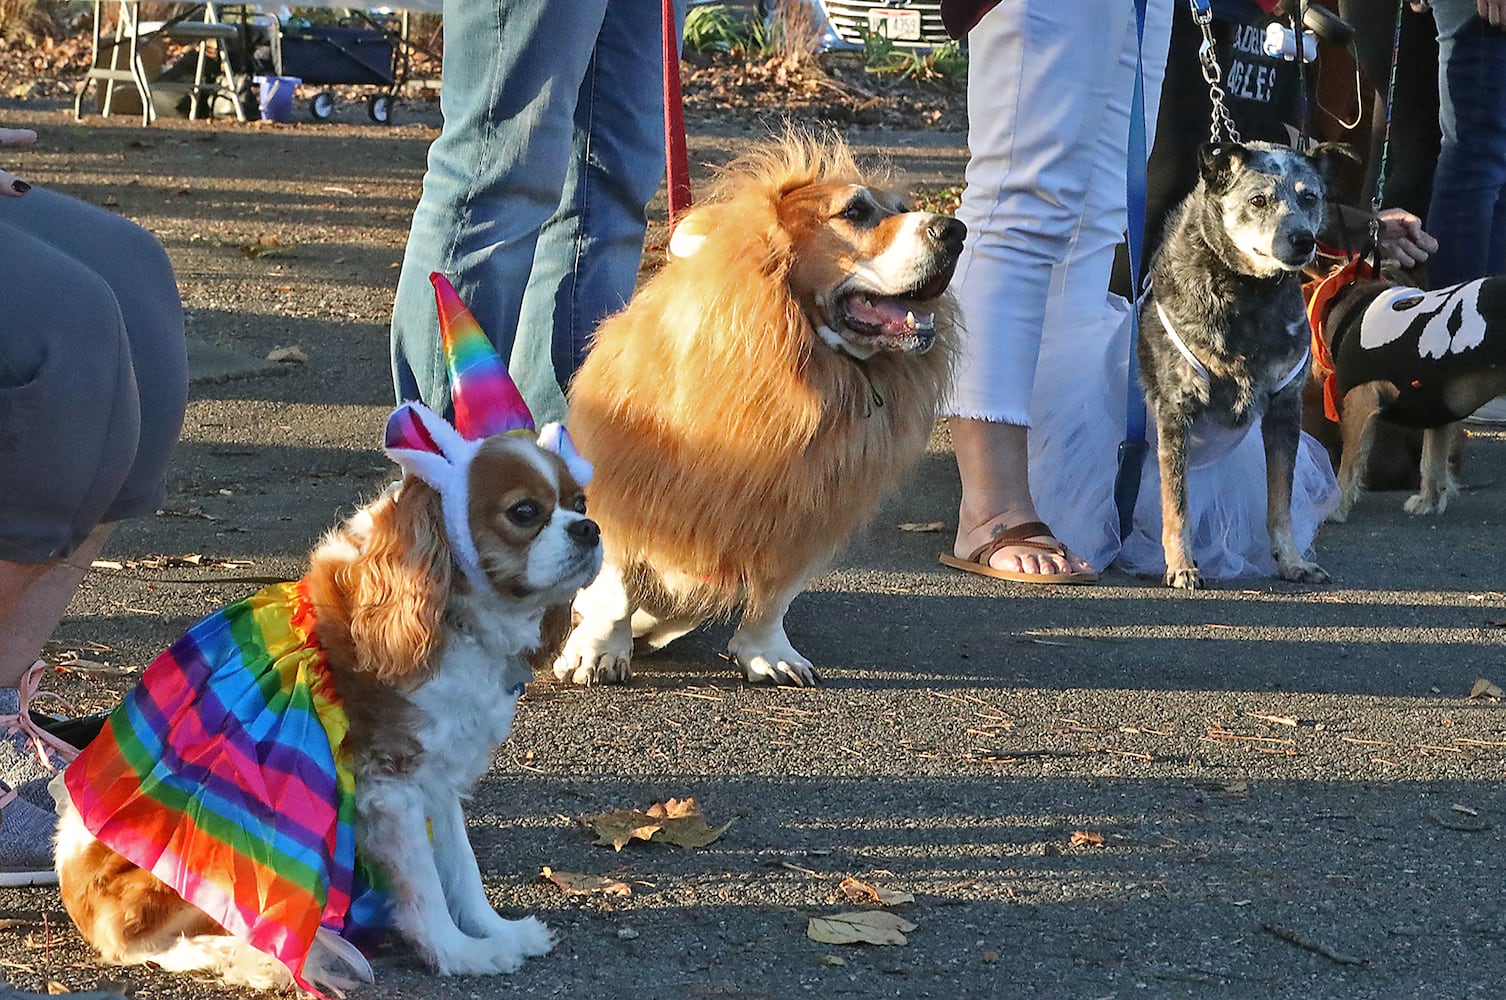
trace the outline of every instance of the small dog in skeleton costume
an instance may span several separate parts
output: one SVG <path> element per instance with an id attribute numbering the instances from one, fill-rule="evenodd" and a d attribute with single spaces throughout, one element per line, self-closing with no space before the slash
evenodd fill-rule
<path id="1" fill-rule="evenodd" d="M 1442 513 L 1458 491 L 1448 457 L 1459 432 L 1457 423 L 1492 398 L 1506 391 L 1506 277 L 1490 277 L 1428 291 L 1376 279 L 1347 280 L 1331 275 L 1335 287 L 1331 295 L 1315 294 L 1311 310 L 1328 417 L 1340 424 L 1343 446 L 1338 478 L 1343 499 L 1330 518 L 1343 522 L 1362 492 L 1363 474 L 1380 420 L 1424 430 L 1419 492 L 1406 501 L 1403 509 L 1412 514 Z"/>

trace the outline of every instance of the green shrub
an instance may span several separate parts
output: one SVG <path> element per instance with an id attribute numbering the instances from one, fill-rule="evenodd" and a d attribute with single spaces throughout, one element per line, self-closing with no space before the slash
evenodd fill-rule
<path id="1" fill-rule="evenodd" d="M 941 83 L 960 88 L 965 86 L 968 62 L 966 53 L 957 41 L 949 41 L 926 52 L 918 52 L 898 47 L 893 41 L 883 34 L 860 29 L 863 45 L 863 61 L 866 71 L 872 74 L 893 76 L 905 79 Z"/>
<path id="2" fill-rule="evenodd" d="M 684 27 L 683 44 L 685 49 L 702 54 L 718 53 L 739 56 L 764 56 L 770 53 L 769 33 L 761 18 L 748 18 L 722 5 L 706 5 L 692 8 L 687 15 Z"/>

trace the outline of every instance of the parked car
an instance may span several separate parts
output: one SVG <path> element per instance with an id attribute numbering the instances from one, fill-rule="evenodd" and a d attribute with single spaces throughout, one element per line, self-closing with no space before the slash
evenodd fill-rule
<path id="1" fill-rule="evenodd" d="M 885 35 L 898 50 L 923 52 L 941 47 L 951 41 L 941 20 L 940 0 L 786 0 L 795 4 L 805 4 L 810 10 L 816 35 L 816 52 L 862 51 L 865 33 Z M 689 7 L 721 8 L 737 15 L 772 23 L 781 0 L 689 0 Z"/>
<path id="2" fill-rule="evenodd" d="M 929 49 L 941 46 L 950 40 L 941 20 L 940 0 L 809 0 L 820 29 L 820 51 L 845 51 L 863 49 L 863 32 L 886 35 L 897 49 Z"/>

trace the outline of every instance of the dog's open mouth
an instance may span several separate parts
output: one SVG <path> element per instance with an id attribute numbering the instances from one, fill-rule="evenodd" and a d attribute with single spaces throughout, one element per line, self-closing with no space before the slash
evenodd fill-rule
<path id="1" fill-rule="evenodd" d="M 907 351 L 923 351 L 929 349 L 935 338 L 934 300 L 942 294 L 948 283 L 949 275 L 939 274 L 902 295 L 885 296 L 866 291 L 856 291 L 841 298 L 837 303 L 837 318 L 842 328 L 852 334 L 875 342 L 873 346 L 880 349 Z"/>

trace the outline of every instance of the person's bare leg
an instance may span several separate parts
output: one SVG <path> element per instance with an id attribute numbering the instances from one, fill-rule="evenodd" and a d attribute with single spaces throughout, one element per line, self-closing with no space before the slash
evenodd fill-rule
<path id="1" fill-rule="evenodd" d="M 0 687 L 17 687 L 24 673 L 36 662 L 44 644 L 60 622 L 72 597 L 92 563 L 96 559 L 115 526 L 111 523 L 98 526 L 73 553 L 63 559 L 43 564 L 32 564 L 0 561 Z"/>
<path id="2" fill-rule="evenodd" d="M 1039 520 L 1031 496 L 1028 477 L 1028 428 L 1016 424 L 952 417 L 948 421 L 962 485 L 962 495 L 954 554 L 965 559 L 996 534 L 1019 524 Z M 1091 569 L 1081 558 L 1070 552 L 1071 561 L 1026 546 L 1005 546 L 996 551 L 989 560 L 990 567 L 1032 574 L 1058 574 Z"/>

